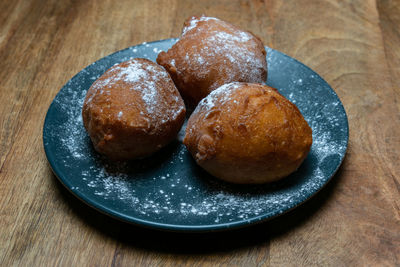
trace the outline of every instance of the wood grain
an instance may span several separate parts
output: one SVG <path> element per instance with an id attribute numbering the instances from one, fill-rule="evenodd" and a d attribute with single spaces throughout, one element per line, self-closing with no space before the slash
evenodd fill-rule
<path id="1" fill-rule="evenodd" d="M 188 1 L 184 0 L 150 1 L 74 1 L 0 0 L 0 247 L 0 266 L 7 266 L 234 266 L 361 266 L 395 266 L 400 264 L 400 75 L 400 2 L 387 0 L 357 0 L 353 1 L 315 0 Z M 51 172 L 42 148 L 42 127 L 47 108 L 58 91 L 73 75 L 92 62 L 113 52 L 138 43 L 178 36 L 184 19 L 195 14 L 205 14 L 229 21 L 260 36 L 264 43 L 301 61 L 319 73 L 337 92 L 343 103 L 349 118 L 350 138 L 348 153 L 338 173 L 325 189 L 303 206 L 275 220 L 249 228 L 224 233 L 204 234 L 179 234 L 158 232 L 131 226 L 111 219 L 85 206 L 62 187 Z"/>

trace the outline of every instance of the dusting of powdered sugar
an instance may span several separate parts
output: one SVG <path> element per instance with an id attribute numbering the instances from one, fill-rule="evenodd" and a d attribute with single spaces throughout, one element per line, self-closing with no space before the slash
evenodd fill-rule
<path id="1" fill-rule="evenodd" d="M 141 94 L 147 110 L 151 114 L 153 114 L 155 105 L 159 100 L 158 90 L 155 81 L 160 77 L 154 67 L 146 63 L 133 59 L 125 66 L 119 64 L 115 65 L 106 72 L 111 73 L 109 78 L 101 80 L 96 80 L 93 85 L 93 89 L 95 89 L 96 93 L 103 94 L 110 94 L 110 91 L 113 85 L 122 81 L 130 85 L 130 89 L 133 90 L 139 91 Z M 92 97 L 88 99 L 87 103 L 91 103 L 92 99 L 95 94 L 92 94 Z"/>
<path id="2" fill-rule="evenodd" d="M 240 83 L 236 82 L 232 82 L 232 83 L 222 85 L 215 90 L 213 91 L 206 97 L 201 100 L 196 108 L 196 110 L 204 110 L 204 112 L 207 112 L 211 110 L 217 105 L 222 105 L 226 102 L 230 100 L 231 100 L 232 93 L 238 88 L 240 87 Z"/>
<path id="3" fill-rule="evenodd" d="M 175 119 L 182 111 L 183 107 L 180 105 L 174 105 L 167 108 L 165 112 L 158 107 L 164 105 L 163 101 L 164 101 L 159 92 L 165 89 L 159 85 L 166 80 L 172 81 L 165 69 L 159 66 L 155 66 L 150 63 L 141 61 L 140 59 L 132 59 L 122 64 L 116 64 L 106 72 L 109 73 L 109 77 L 105 79 L 99 79 L 94 82 L 92 87 L 95 92 L 88 99 L 87 103 L 91 103 L 96 94 L 110 95 L 114 85 L 123 81 L 128 85 L 129 90 L 134 90 L 140 92 L 143 101 L 148 114 L 153 118 L 160 118 L 160 121 L 166 122 L 164 121 L 171 119 Z M 179 103 L 179 99 L 175 97 L 176 103 Z M 118 114 L 118 118 L 121 118 L 122 114 Z M 158 50 L 153 52 L 158 52 Z"/>
<path id="4" fill-rule="evenodd" d="M 197 27 L 199 22 L 203 22 L 212 20 L 216 21 L 220 21 L 220 20 L 216 18 L 210 17 L 201 16 L 200 18 L 194 17 L 193 16 L 190 20 L 190 24 L 188 26 L 184 27 L 182 32 L 182 36 L 186 34 L 188 32 Z"/>
<path id="5" fill-rule="evenodd" d="M 81 109 L 88 87 L 111 65 L 101 60 L 83 70 L 66 84 L 54 100 L 51 108 L 58 116 L 52 123 L 45 123 L 44 134 L 44 147 L 54 146 L 53 161 L 60 165 L 55 169 L 73 192 L 84 199 L 91 199 L 97 205 L 110 208 L 116 213 L 129 218 L 162 224 L 179 225 L 218 225 L 256 220 L 278 215 L 300 204 L 323 186 L 330 177 L 331 173 L 327 173 L 323 164 L 327 164 L 346 149 L 346 141 L 336 136 L 343 126 L 340 110 L 341 105 L 337 97 L 325 98 L 331 92 L 323 87 L 315 87 L 307 91 L 299 87 L 300 79 L 303 87 L 319 77 L 303 77 L 294 79 L 284 88 L 283 93 L 293 102 L 297 104 L 312 128 L 314 141 L 310 154 L 298 171 L 280 182 L 268 185 L 250 186 L 235 186 L 220 181 L 208 175 L 197 166 L 184 145 L 177 141 L 149 158 L 133 162 L 113 163 L 102 157 L 95 152 L 83 126 L 81 115 Z M 113 55 L 118 57 L 115 64 L 126 58 L 146 53 L 156 58 L 152 43 L 147 43 Z M 200 102 L 203 108 L 213 109 L 215 99 L 219 99 L 223 94 L 228 100 L 233 84 L 219 88 L 211 93 L 209 98 Z M 121 79 L 136 79 L 140 72 L 131 75 L 128 71 Z M 184 127 L 179 136 L 180 141 L 184 135 Z M 119 112 L 117 117 L 123 117 L 125 113 Z M 272 56 L 272 62 L 280 61 Z"/>
<path id="6" fill-rule="evenodd" d="M 191 44 L 190 53 L 182 51 L 177 51 L 177 53 L 186 53 L 181 55 L 183 62 L 177 66 L 171 57 L 169 64 L 176 67 L 178 74 L 192 73 L 194 70 L 200 77 L 207 77 L 211 75 L 210 71 L 217 71 L 225 80 L 225 82 L 237 81 L 256 82 L 260 83 L 264 82 L 263 76 L 266 72 L 266 60 L 261 51 L 262 47 L 260 47 L 254 36 L 247 32 L 238 29 L 232 25 L 215 18 L 202 16 L 199 18 L 193 17 L 188 25 L 183 29 L 182 38 L 180 42 L 185 43 L 187 42 Z M 210 87 L 214 89 L 220 85 L 220 80 L 216 80 Z M 201 24 L 198 22 L 209 22 L 209 24 Z M 215 62 L 219 63 L 216 66 Z"/>

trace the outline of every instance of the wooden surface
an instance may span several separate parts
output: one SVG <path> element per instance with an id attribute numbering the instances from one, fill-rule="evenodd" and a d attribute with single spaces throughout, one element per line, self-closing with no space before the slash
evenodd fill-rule
<path id="1" fill-rule="evenodd" d="M 400 53 L 400 1 L 391 0 L 286 0 L 220 1 L 214 0 L 122 1 L 2 0 L 0 4 L 0 247 L 0 266 L 234 266 L 400 266 Z M 65 190 L 52 174 L 43 151 L 42 136 L 43 121 L 48 107 L 60 88 L 75 74 L 94 61 L 113 52 L 141 42 L 179 36 L 183 20 L 190 15 L 203 13 L 224 19 L 253 32 L 262 38 L 265 44 L 298 59 L 319 73 L 335 90 L 341 99 L 348 114 L 350 130 L 349 148 L 344 163 L 335 177 L 318 195 L 301 207 L 275 220 L 242 230 L 216 234 L 187 235 L 150 231 L 117 222 L 87 207 Z"/>

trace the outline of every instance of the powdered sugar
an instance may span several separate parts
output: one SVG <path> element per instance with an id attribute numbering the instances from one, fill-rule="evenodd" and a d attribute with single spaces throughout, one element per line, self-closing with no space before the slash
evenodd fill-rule
<path id="1" fill-rule="evenodd" d="M 215 90 L 210 93 L 207 97 L 202 99 L 199 103 L 196 109 L 204 109 L 205 111 L 209 111 L 213 108 L 214 108 L 218 100 L 218 104 L 222 104 L 229 100 L 231 97 L 232 92 L 240 86 L 240 83 L 236 82 L 232 82 L 234 83 L 225 84 L 221 86 Z"/>
<path id="2" fill-rule="evenodd" d="M 154 67 L 143 63 L 137 60 L 131 60 L 127 66 L 115 65 L 109 70 L 107 71 L 113 73 L 109 78 L 102 80 L 95 81 L 93 87 L 101 94 L 110 94 L 110 91 L 106 90 L 103 90 L 103 88 L 109 88 L 118 82 L 123 81 L 131 85 L 131 90 L 136 90 L 141 92 L 143 99 L 146 105 L 147 110 L 150 114 L 154 113 L 154 107 L 157 102 L 159 98 L 155 82 L 153 81 L 159 79 L 158 71 L 156 71 Z M 93 100 L 94 93 L 88 101 L 89 103 Z"/>
<path id="3" fill-rule="evenodd" d="M 182 30 L 182 35 L 184 35 L 188 32 L 197 27 L 198 23 L 201 21 L 205 22 L 206 21 L 213 20 L 220 21 L 220 20 L 216 18 L 210 17 L 201 16 L 200 18 L 192 17 L 188 26 L 184 27 L 183 32 Z"/>
<path id="4" fill-rule="evenodd" d="M 247 33 L 242 31 L 234 31 L 235 34 L 224 32 L 216 32 L 215 35 L 211 36 L 210 40 L 212 41 L 223 42 L 233 42 L 244 43 L 248 41 L 252 38 L 250 34 Z"/>
<path id="5" fill-rule="evenodd" d="M 117 66 L 112 70 L 116 70 L 112 72 L 116 73 L 116 75 L 112 77 L 112 80 L 108 82 L 110 83 L 114 83 L 120 80 L 124 80 L 125 82 L 132 83 L 137 83 L 144 80 L 145 79 L 147 79 L 149 75 L 145 68 L 143 67 L 143 63 L 133 60 L 132 60 L 127 67 L 123 67 Z"/>
<path id="6" fill-rule="evenodd" d="M 251 38 L 250 34 L 239 31 L 234 31 L 233 33 L 223 32 L 216 32 L 207 40 L 208 46 L 204 47 L 201 54 L 205 54 L 208 58 L 212 58 L 215 56 L 221 57 L 230 62 L 229 66 L 231 69 L 233 64 L 234 71 L 239 71 L 235 68 L 242 68 L 241 70 L 242 80 L 247 81 L 257 81 L 261 75 L 260 71 L 264 69 L 265 71 L 265 59 L 256 54 L 257 49 L 254 42 L 249 42 Z M 229 75 L 238 75 L 230 70 L 224 69 Z M 198 60 L 199 55 L 194 55 L 194 60 Z M 209 66 L 209 64 L 204 64 L 204 68 Z M 246 42 L 246 46 L 242 44 Z"/>
<path id="7" fill-rule="evenodd" d="M 262 53 L 262 48 L 256 38 L 249 33 L 238 29 L 227 23 L 215 18 L 202 16 L 199 18 L 194 17 L 190 20 L 190 24 L 183 29 L 181 43 L 190 44 L 190 49 L 191 53 L 180 51 L 175 51 L 185 61 L 177 66 L 173 58 L 171 58 L 169 64 L 176 67 L 178 75 L 190 75 L 194 73 L 199 76 L 204 77 L 214 77 L 211 72 L 218 72 L 220 78 L 224 77 L 225 84 L 232 81 L 262 82 L 266 71 L 266 61 Z M 216 80 L 210 87 L 213 89 L 221 85 L 221 80 Z M 207 22 L 212 20 L 212 23 L 200 24 L 200 22 Z"/>
<path id="8" fill-rule="evenodd" d="M 159 86 L 163 81 L 165 79 L 172 81 L 167 73 L 163 68 L 154 66 L 146 62 L 143 62 L 138 59 L 132 59 L 125 64 L 116 64 L 106 72 L 110 73 L 109 78 L 96 80 L 93 85 L 93 89 L 97 92 L 91 95 L 87 102 L 91 103 L 96 94 L 110 95 L 112 86 L 122 81 L 126 83 L 130 86 L 129 90 L 134 90 L 140 92 L 143 101 L 149 115 L 162 121 L 164 121 L 171 119 L 175 119 L 177 115 L 181 113 L 183 108 L 178 105 L 171 107 L 165 112 L 160 112 L 159 106 L 162 105 L 163 98 L 160 96 L 159 91 L 165 89 Z M 177 104 L 180 100 L 176 98 Z M 119 119 L 123 115 L 118 115 Z"/>

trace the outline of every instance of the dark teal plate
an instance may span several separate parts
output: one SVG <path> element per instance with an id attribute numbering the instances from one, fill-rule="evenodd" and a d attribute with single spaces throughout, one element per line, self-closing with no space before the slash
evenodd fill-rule
<path id="1" fill-rule="evenodd" d="M 56 176 L 74 195 L 92 207 L 115 218 L 131 223 L 156 229 L 193 232 L 223 230 L 246 226 L 276 217 L 298 206 L 317 193 L 328 182 L 338 169 L 345 155 L 348 139 L 348 123 L 345 111 L 338 97 L 332 89 L 319 75 L 303 64 L 275 50 L 267 48 L 268 74 L 267 84 L 276 88 L 291 101 L 297 105 L 313 130 L 313 145 L 307 158 L 298 170 L 290 176 L 274 184 L 251 186 L 238 186 L 225 183 L 210 176 L 197 166 L 184 146 L 177 140 L 152 157 L 139 161 L 117 164 L 112 164 L 95 152 L 82 124 L 81 109 L 87 90 L 96 79 L 114 64 L 136 57 L 147 58 L 154 61 L 160 50 L 166 50 L 175 43 L 177 39 L 169 39 L 131 47 L 100 59 L 84 69 L 71 79 L 59 92 L 50 106 L 44 123 L 43 138 L 45 151 L 49 162 Z"/>

